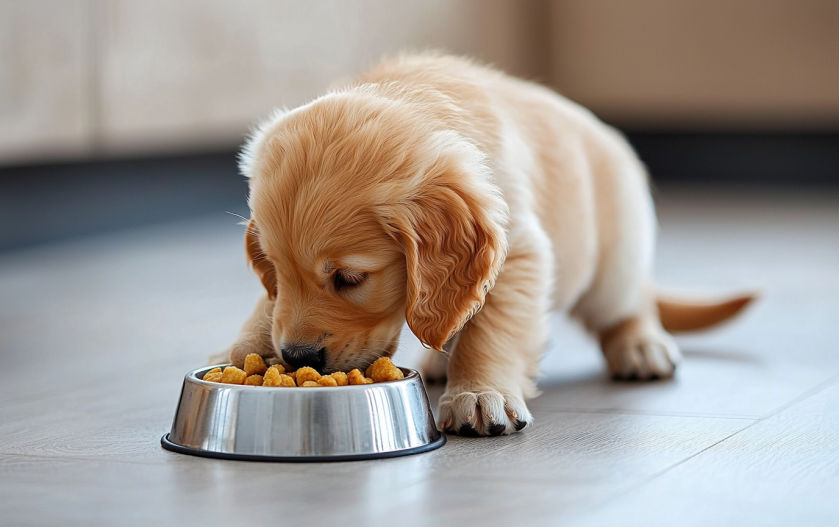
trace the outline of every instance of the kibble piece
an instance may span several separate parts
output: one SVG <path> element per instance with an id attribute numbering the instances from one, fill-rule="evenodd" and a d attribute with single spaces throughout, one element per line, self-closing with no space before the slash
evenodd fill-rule
<path id="1" fill-rule="evenodd" d="M 263 386 L 274 387 L 278 387 L 282 386 L 281 375 L 276 368 L 269 368 L 266 372 L 263 379 Z"/>
<path id="2" fill-rule="evenodd" d="M 365 378 L 359 369 L 354 369 L 347 374 L 349 385 L 362 385 L 366 384 Z"/>
<path id="3" fill-rule="evenodd" d="M 234 366 L 229 366 L 224 368 L 222 376 L 222 383 L 231 384 L 243 384 L 247 376 L 246 372 Z"/>
<path id="4" fill-rule="evenodd" d="M 348 377 L 346 373 L 342 372 L 335 372 L 331 374 L 331 378 L 335 379 L 337 386 L 344 386 L 348 385 Z"/>
<path id="5" fill-rule="evenodd" d="M 222 371 L 223 370 L 219 367 L 216 367 L 206 372 L 203 378 L 204 379 L 206 380 L 206 376 L 212 374 L 219 373 L 219 375 Z"/>
<path id="6" fill-rule="evenodd" d="M 291 377 L 287 375 L 283 374 L 282 374 L 278 377 L 280 377 L 280 386 L 285 387 L 295 387 L 297 386 L 295 380 Z"/>
<path id="7" fill-rule="evenodd" d="M 258 386 L 263 386 L 263 375 L 253 374 L 255 375 L 249 375 L 246 379 L 244 383 L 245 385 Z"/>
<path id="8" fill-rule="evenodd" d="M 305 381 L 299 386 L 304 387 L 315 387 L 319 386 L 318 382 L 309 380 L 310 381 Z"/>
<path id="9" fill-rule="evenodd" d="M 219 372 L 209 372 L 203 376 L 203 380 L 211 382 L 221 383 L 223 375 L 219 368 Z"/>
<path id="10" fill-rule="evenodd" d="M 248 376 L 257 374 L 262 375 L 266 372 L 267 368 L 263 359 L 261 356 L 255 353 L 251 353 L 245 357 L 244 364 L 244 370 Z"/>
<path id="11" fill-rule="evenodd" d="M 310 367 L 303 367 L 297 370 L 296 380 L 298 384 L 302 386 L 304 382 L 311 381 L 318 381 L 322 376 L 314 369 Z"/>
<path id="12" fill-rule="evenodd" d="M 297 373 L 296 371 L 291 371 L 286 373 L 287 375 L 296 381 L 296 377 Z"/>
<path id="13" fill-rule="evenodd" d="M 333 377 L 329 375 L 325 375 L 320 378 L 317 382 L 318 386 L 329 387 L 333 387 L 337 386 L 337 381 Z"/>
<path id="14" fill-rule="evenodd" d="M 404 375 L 402 371 L 393 364 L 390 358 L 386 357 L 382 357 L 374 362 L 367 371 L 367 377 L 371 378 L 376 382 L 385 382 L 403 379 Z"/>
<path id="15" fill-rule="evenodd" d="M 366 379 L 365 377 L 365 383 L 368 384 L 373 384 L 375 381 L 371 378 L 367 377 Z"/>
<path id="16" fill-rule="evenodd" d="M 282 365 L 278 364 L 276 364 L 271 366 L 267 369 L 277 369 L 279 374 L 284 374 L 286 373 L 285 369 Z"/>

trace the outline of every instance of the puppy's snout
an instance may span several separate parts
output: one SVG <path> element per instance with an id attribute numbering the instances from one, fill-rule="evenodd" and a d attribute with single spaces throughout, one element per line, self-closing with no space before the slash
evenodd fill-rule
<path id="1" fill-rule="evenodd" d="M 294 345 L 286 347 L 282 349 L 282 357 L 284 361 L 294 368 L 299 368 L 307 366 L 322 372 L 324 364 L 326 348 L 323 347 L 319 348 L 313 345 Z"/>

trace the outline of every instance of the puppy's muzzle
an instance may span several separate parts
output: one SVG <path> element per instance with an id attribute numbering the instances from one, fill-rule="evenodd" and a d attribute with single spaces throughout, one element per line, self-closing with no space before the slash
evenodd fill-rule
<path id="1" fill-rule="evenodd" d="M 321 348 L 311 345 L 293 345 L 282 349 L 282 357 L 284 361 L 294 368 L 299 368 L 308 366 L 322 372 L 324 365 L 326 348 L 322 347 Z"/>

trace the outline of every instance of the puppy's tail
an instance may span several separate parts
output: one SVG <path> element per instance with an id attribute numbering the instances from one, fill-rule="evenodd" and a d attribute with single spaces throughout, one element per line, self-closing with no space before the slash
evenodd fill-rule
<path id="1" fill-rule="evenodd" d="M 682 300 L 658 295 L 657 304 L 661 323 L 665 330 L 672 333 L 684 332 L 700 330 L 714 326 L 734 317 L 758 297 L 757 293 L 747 293 L 719 301 L 707 301 L 703 302 Z"/>

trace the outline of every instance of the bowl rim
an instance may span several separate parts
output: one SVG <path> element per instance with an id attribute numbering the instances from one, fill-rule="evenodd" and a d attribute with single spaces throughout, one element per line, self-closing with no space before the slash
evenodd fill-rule
<path id="1" fill-rule="evenodd" d="M 327 386 L 305 387 L 300 386 L 290 387 L 272 387 L 221 383 L 203 380 L 198 374 L 203 372 L 204 375 L 209 371 L 215 368 L 224 368 L 233 364 L 225 363 L 223 364 L 211 365 L 202 367 L 191 371 L 186 374 L 184 378 L 185 382 L 192 382 L 215 389 L 229 389 L 233 388 L 246 389 L 279 390 L 300 389 L 305 388 L 309 390 L 316 388 L 335 390 L 372 388 L 378 386 L 385 386 L 397 384 L 415 379 L 421 379 L 419 372 L 414 369 L 396 366 L 403 372 L 404 378 L 399 380 L 363 385 Z"/>

